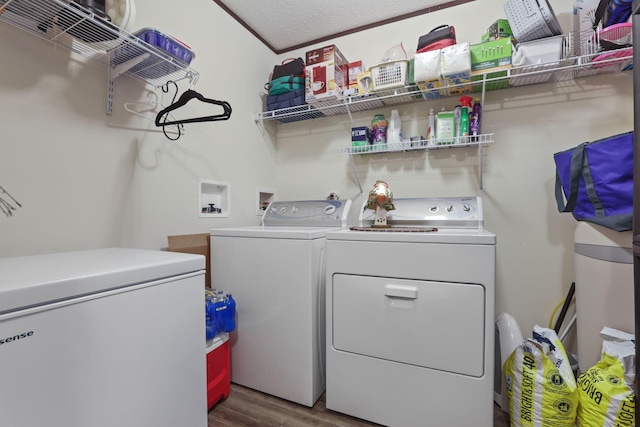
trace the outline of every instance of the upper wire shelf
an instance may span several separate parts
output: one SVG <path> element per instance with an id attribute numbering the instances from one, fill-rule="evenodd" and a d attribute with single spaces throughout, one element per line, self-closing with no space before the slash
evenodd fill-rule
<path id="1" fill-rule="evenodd" d="M 110 68 L 112 78 L 126 74 L 158 87 L 170 80 L 176 81 L 188 78 L 194 84 L 200 74 L 160 50 L 73 2 L 68 0 L 0 0 L 0 20 L 87 58 L 94 60 Z"/>
<path id="2" fill-rule="evenodd" d="M 512 87 L 545 83 L 566 81 L 600 74 L 622 72 L 633 68 L 633 52 L 631 47 L 605 52 L 596 52 L 580 56 L 575 56 L 549 63 L 515 67 L 504 70 L 503 75 L 499 75 L 494 71 L 478 76 L 478 80 L 463 84 L 446 86 L 435 91 L 423 91 L 413 85 L 379 91 L 364 95 L 355 95 L 333 100 L 269 111 L 254 114 L 254 120 L 276 120 L 282 123 L 294 122 L 335 115 L 375 109 L 390 105 L 403 104 L 424 100 L 442 99 L 451 96 L 458 96 L 462 93 L 475 94 Z"/>

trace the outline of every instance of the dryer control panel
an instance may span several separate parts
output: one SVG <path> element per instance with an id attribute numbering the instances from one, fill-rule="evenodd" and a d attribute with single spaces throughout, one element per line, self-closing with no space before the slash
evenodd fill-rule
<path id="1" fill-rule="evenodd" d="M 464 228 L 483 229 L 483 221 L 482 201 L 480 197 L 436 197 L 414 198 L 398 198 L 394 199 L 395 210 L 387 211 L 387 223 L 392 226 L 425 227 Z M 360 226 L 370 226 L 375 217 L 375 212 L 366 208 L 366 200 L 360 214 Z"/>
<path id="2" fill-rule="evenodd" d="M 302 201 L 274 201 L 267 208 L 262 218 L 262 225 L 267 226 L 288 226 L 321 227 L 335 227 L 339 228 L 346 227 L 351 204 L 351 200 L 304 200 Z"/>

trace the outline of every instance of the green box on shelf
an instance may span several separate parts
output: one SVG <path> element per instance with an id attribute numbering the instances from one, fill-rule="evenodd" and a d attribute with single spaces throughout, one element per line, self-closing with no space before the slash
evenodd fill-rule
<path id="1" fill-rule="evenodd" d="M 493 90 L 502 89 L 508 87 L 507 70 L 512 67 L 512 62 L 513 46 L 510 38 L 500 38 L 495 40 L 472 45 L 470 46 L 473 92 L 481 92 L 483 76 L 485 73 L 487 79 L 504 78 L 496 81 L 487 82 L 486 87 L 487 90 Z"/>
<path id="2" fill-rule="evenodd" d="M 507 77 L 508 71 L 503 69 L 493 72 L 490 70 L 484 70 L 471 73 L 472 83 L 472 93 L 482 92 L 483 82 L 486 73 L 486 79 L 492 81 L 487 81 L 485 84 L 485 90 L 488 91 L 503 89 L 507 88 L 509 86 Z M 496 78 L 497 80 L 491 80 Z"/>
<path id="3" fill-rule="evenodd" d="M 482 36 L 482 42 L 492 41 L 501 38 L 509 38 L 513 37 L 513 32 L 507 19 L 498 19 L 490 26 Z"/>
<path id="4" fill-rule="evenodd" d="M 470 46 L 471 64 L 471 71 L 480 71 L 499 67 L 508 68 L 512 67 L 512 62 L 513 46 L 510 38 L 503 38 L 472 45 Z"/>

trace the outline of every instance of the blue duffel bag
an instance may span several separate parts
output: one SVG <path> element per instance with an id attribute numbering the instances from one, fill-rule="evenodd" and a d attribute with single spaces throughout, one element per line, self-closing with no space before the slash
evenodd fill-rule
<path id="1" fill-rule="evenodd" d="M 555 195 L 558 212 L 571 212 L 576 220 L 598 224 L 617 231 L 632 230 L 633 203 L 633 131 L 594 141 L 583 143 L 572 149 L 553 154 L 556 166 Z"/>
<path id="2" fill-rule="evenodd" d="M 267 110 L 269 111 L 293 107 L 295 106 L 306 105 L 305 96 L 305 87 L 283 94 L 279 95 L 267 95 Z"/>

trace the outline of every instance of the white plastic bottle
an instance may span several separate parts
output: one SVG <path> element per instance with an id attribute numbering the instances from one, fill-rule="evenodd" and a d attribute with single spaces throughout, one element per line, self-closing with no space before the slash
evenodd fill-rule
<path id="1" fill-rule="evenodd" d="M 427 146 L 431 146 L 435 145 L 435 138 L 436 140 L 435 129 L 436 124 L 435 121 L 435 116 L 434 109 L 430 108 L 428 119 L 427 142 Z"/>
<path id="2" fill-rule="evenodd" d="M 388 143 L 401 143 L 402 139 L 401 120 L 397 109 L 393 109 L 388 123 L 387 140 Z"/>

